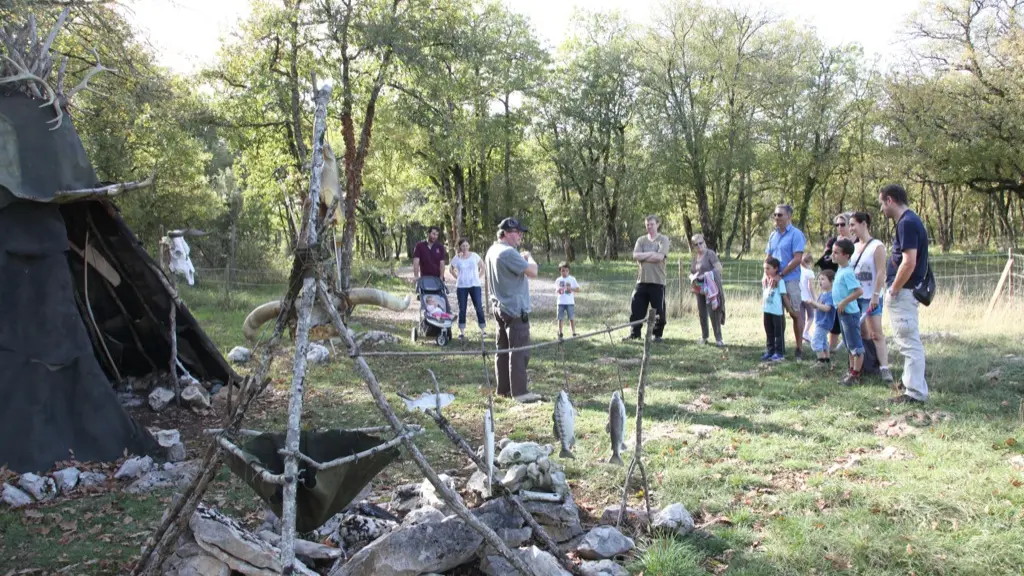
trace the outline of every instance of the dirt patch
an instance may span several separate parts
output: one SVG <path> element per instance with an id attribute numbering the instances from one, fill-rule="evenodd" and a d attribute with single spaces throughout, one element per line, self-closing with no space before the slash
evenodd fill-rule
<path id="1" fill-rule="evenodd" d="M 643 433 L 644 441 L 651 440 L 670 439 L 674 440 L 690 438 L 690 435 L 687 434 L 677 426 L 671 423 L 663 422 L 657 422 L 652 425 L 646 424 Z"/>
<path id="2" fill-rule="evenodd" d="M 688 403 L 682 404 L 681 408 L 686 411 L 693 413 L 700 413 L 705 412 L 711 408 L 712 400 L 710 396 L 706 394 L 701 394 L 695 399 Z"/>
<path id="3" fill-rule="evenodd" d="M 919 434 L 923 429 L 953 418 L 950 414 L 939 411 L 926 412 L 922 411 L 916 411 L 884 420 L 875 425 L 874 434 L 884 437 L 902 437 Z"/>
<path id="4" fill-rule="evenodd" d="M 773 474 L 770 480 L 771 484 L 775 490 L 785 492 L 807 491 L 807 480 L 810 476 L 810 472 L 791 470 L 785 470 Z"/>

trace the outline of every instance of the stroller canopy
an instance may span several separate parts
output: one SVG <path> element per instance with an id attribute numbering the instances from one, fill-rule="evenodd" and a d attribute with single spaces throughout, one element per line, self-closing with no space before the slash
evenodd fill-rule
<path id="1" fill-rule="evenodd" d="M 418 281 L 418 287 L 421 292 L 439 293 L 444 292 L 445 286 L 440 278 L 432 276 L 423 276 Z"/>

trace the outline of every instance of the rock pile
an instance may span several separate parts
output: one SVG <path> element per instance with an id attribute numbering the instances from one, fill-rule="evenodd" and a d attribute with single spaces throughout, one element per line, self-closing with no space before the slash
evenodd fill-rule
<path id="1" fill-rule="evenodd" d="M 25 473 L 18 478 L 17 486 L 9 483 L 3 483 L 0 501 L 13 508 L 25 506 L 38 502 L 45 502 L 50 501 L 61 495 L 68 494 L 80 487 L 88 488 L 106 483 L 106 476 L 99 473 L 90 472 L 82 473 L 77 467 L 68 467 L 46 475 L 40 475 L 32 473 Z M 97 479 L 98 475 L 102 480 Z"/>
<path id="2" fill-rule="evenodd" d="M 176 550 L 165 565 L 164 576 L 228 576 L 233 573 L 257 576 L 269 576 L 282 574 L 278 545 L 280 537 L 273 532 L 261 532 L 259 536 L 247 530 L 236 521 L 213 508 L 200 504 L 189 522 L 189 531 L 179 539 Z M 308 567 L 328 566 L 343 555 L 342 550 L 314 542 L 303 540 L 295 540 L 296 557 Z"/>

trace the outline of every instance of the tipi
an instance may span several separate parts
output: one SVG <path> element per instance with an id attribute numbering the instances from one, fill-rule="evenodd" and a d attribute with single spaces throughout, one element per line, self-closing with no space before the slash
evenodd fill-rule
<path id="1" fill-rule="evenodd" d="M 141 377 L 171 370 L 170 310 L 176 308 L 177 364 L 200 380 L 228 382 L 235 376 L 223 357 L 174 294 L 157 266 L 125 224 L 109 197 L 146 183 L 101 186 L 64 107 L 79 85 L 66 94 L 55 94 L 43 80 L 50 75 L 49 46 L 32 37 L 25 48 L 0 43 L 0 465 L 19 472 L 48 470 L 55 462 L 74 458 L 80 461 L 111 461 L 125 454 L 151 453 L 156 447 L 153 437 L 124 411 L 113 386 L 129 376 Z"/>

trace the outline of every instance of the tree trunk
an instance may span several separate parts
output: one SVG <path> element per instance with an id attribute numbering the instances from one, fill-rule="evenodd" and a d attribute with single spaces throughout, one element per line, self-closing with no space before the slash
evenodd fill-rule
<path id="1" fill-rule="evenodd" d="M 542 214 L 545 237 L 545 248 L 546 262 L 550 265 L 552 247 L 551 243 L 550 224 L 548 215 L 544 201 L 542 198 L 539 202 Z"/>
<path id="2" fill-rule="evenodd" d="M 503 161 L 504 183 L 504 199 L 503 206 L 507 208 L 513 205 L 511 179 L 511 131 L 510 94 L 506 93 L 502 102 L 504 107 L 504 121 L 503 125 L 504 131 L 504 152 Z"/>
<path id="3" fill-rule="evenodd" d="M 733 215 L 731 228 L 725 245 L 724 256 L 728 258 L 731 252 L 734 239 L 741 221 L 741 215 L 744 211 L 746 187 L 747 170 L 743 170 L 740 174 L 739 188 L 737 198 L 736 209 Z"/>
<path id="4" fill-rule="evenodd" d="M 450 243 L 455 244 L 461 238 L 466 236 L 464 222 L 465 196 L 465 180 L 464 171 L 461 165 L 457 163 L 452 166 L 451 170 L 453 183 L 454 202 L 453 207 L 453 229 L 454 235 Z"/>

